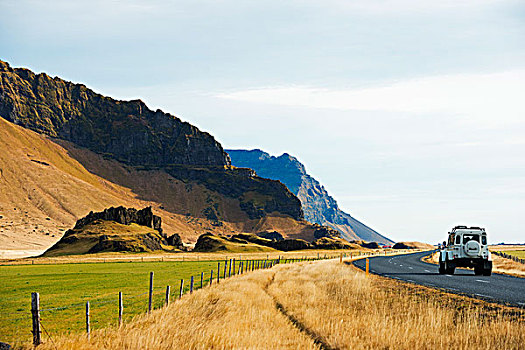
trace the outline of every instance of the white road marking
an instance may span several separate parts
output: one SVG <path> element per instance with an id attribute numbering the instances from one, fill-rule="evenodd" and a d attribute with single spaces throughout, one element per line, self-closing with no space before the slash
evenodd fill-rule
<path id="1" fill-rule="evenodd" d="M 481 280 L 477 280 L 475 281 L 486 283 L 491 283 L 489 281 Z"/>
<path id="2" fill-rule="evenodd" d="M 414 269 L 412 267 L 408 267 L 410 269 Z"/>
<path id="3" fill-rule="evenodd" d="M 430 271 L 425 269 L 424 271 L 426 272 L 430 272 Z"/>
<path id="4" fill-rule="evenodd" d="M 491 296 L 480 294 L 475 293 L 475 295 L 482 297 L 489 298 L 493 298 Z"/>
<path id="5" fill-rule="evenodd" d="M 400 264 L 399 266 L 401 267 L 404 266 Z"/>

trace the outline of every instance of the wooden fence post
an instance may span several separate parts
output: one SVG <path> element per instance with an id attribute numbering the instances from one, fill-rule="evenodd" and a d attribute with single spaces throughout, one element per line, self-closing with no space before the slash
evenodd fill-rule
<path id="1" fill-rule="evenodd" d="M 193 292 L 194 282 L 194 276 L 191 276 L 190 283 L 190 294 L 194 293 Z"/>
<path id="2" fill-rule="evenodd" d="M 170 293 L 170 288 L 169 284 L 166 288 L 165 303 L 166 307 L 167 306 L 169 305 Z"/>
<path id="3" fill-rule="evenodd" d="M 203 279 L 204 275 L 203 277 L 203 272 L 201 272 L 200 287 L 202 290 L 203 286 Z"/>
<path id="4" fill-rule="evenodd" d="M 233 262 L 233 275 L 237 274 L 236 273 L 235 271 L 236 265 L 236 260 L 234 257 Z"/>
<path id="5" fill-rule="evenodd" d="M 89 340 L 90 334 L 90 305 L 88 300 L 86 303 L 86 310 L 85 308 L 86 314 L 85 312 L 86 320 L 86 332 Z"/>
<path id="6" fill-rule="evenodd" d="M 154 272 L 150 272 L 150 276 L 149 293 L 149 298 L 148 309 L 148 313 L 151 313 L 152 308 L 152 304 L 153 286 L 153 280 Z"/>
<path id="7" fill-rule="evenodd" d="M 122 292 L 119 292 L 119 314 L 118 312 L 119 319 L 118 317 L 119 323 L 119 328 L 122 324 L 123 308 L 123 297 Z"/>
<path id="8" fill-rule="evenodd" d="M 368 277 L 369 273 L 369 258 L 367 258 L 365 259 L 366 269 L 366 274 Z"/>
<path id="9" fill-rule="evenodd" d="M 243 263 L 244 262 L 240 261 L 238 270 L 238 274 L 242 274 L 242 271 Z"/>
<path id="10" fill-rule="evenodd" d="M 228 260 L 225 260 L 225 265 L 224 270 L 223 279 L 225 279 L 227 275 L 226 274 L 227 272 Z"/>
<path id="11" fill-rule="evenodd" d="M 217 278 L 217 283 L 219 283 L 220 275 L 220 262 L 218 262 Z M 213 277 L 210 277 L 210 285 L 211 283 L 211 279 L 212 281 Z"/>
<path id="12" fill-rule="evenodd" d="M 33 345 L 37 346 L 41 344 L 41 336 L 40 321 L 39 298 L 39 293 L 33 292 L 31 295 L 31 300 L 32 322 L 33 344 Z"/>
<path id="13" fill-rule="evenodd" d="M 211 286 L 213 282 L 213 270 L 211 270 L 210 274 L 210 278 L 209 285 Z"/>
<path id="14" fill-rule="evenodd" d="M 183 294 L 183 289 L 184 281 L 185 280 L 181 279 L 180 290 L 179 299 L 181 299 Z"/>
<path id="15" fill-rule="evenodd" d="M 232 261 L 231 258 L 229 262 L 228 277 L 231 277 L 231 265 Z"/>
<path id="16" fill-rule="evenodd" d="M 341 252 L 340 257 L 340 263 L 342 263 L 343 255 Z"/>

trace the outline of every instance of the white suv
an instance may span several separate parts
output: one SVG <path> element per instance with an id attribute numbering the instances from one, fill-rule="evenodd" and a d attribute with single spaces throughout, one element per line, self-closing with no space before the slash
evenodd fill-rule
<path id="1" fill-rule="evenodd" d="M 492 269 L 492 260 L 490 251 L 488 250 L 487 235 L 484 228 L 477 227 L 455 226 L 449 234 L 448 241 L 440 252 L 439 269 L 439 274 L 453 274 L 456 267 L 461 267 L 474 268 L 475 275 L 481 275 L 490 276 Z"/>

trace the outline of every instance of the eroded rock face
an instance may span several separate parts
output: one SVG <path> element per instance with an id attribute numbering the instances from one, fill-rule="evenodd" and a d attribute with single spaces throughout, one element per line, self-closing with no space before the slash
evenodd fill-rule
<path id="1" fill-rule="evenodd" d="M 121 224 L 128 225 L 134 223 L 138 224 L 138 225 L 150 227 L 156 230 L 160 233 L 162 233 L 161 222 L 161 218 L 153 214 L 151 207 L 147 207 L 140 210 L 133 208 L 126 208 L 122 206 L 118 207 L 110 207 L 101 212 L 91 212 L 85 217 L 78 220 L 75 225 L 74 229 L 79 229 L 97 220 L 114 221 Z"/>
<path id="2" fill-rule="evenodd" d="M 220 144 L 209 134 L 201 131 L 196 127 L 160 110 L 152 111 L 141 100 L 121 101 L 100 95 L 81 84 L 76 84 L 57 78 L 52 78 L 44 73 L 36 74 L 27 69 L 11 68 L 6 62 L 0 61 L 0 116 L 19 125 L 50 136 L 61 138 L 131 165 L 154 166 L 162 166 L 172 164 L 225 166 L 230 164 L 229 156 L 225 153 Z"/>

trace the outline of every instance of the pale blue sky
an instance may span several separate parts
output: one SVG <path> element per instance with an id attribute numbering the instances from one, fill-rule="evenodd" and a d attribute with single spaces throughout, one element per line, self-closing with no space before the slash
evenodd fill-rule
<path id="1" fill-rule="evenodd" d="M 286 151 L 298 157 L 349 213 L 395 240 L 419 240 L 437 243 L 452 225 L 463 223 L 488 227 L 492 241 L 524 241 L 525 181 L 525 9 L 523 1 L 477 0 L 410 1 L 406 0 L 351 1 L 347 0 L 303 1 L 59 1 L 0 0 L 0 58 L 13 64 L 85 84 L 99 92 L 121 99 L 140 98 L 151 107 L 171 112 L 213 134 L 227 148 L 260 148 L 276 155 Z"/>

